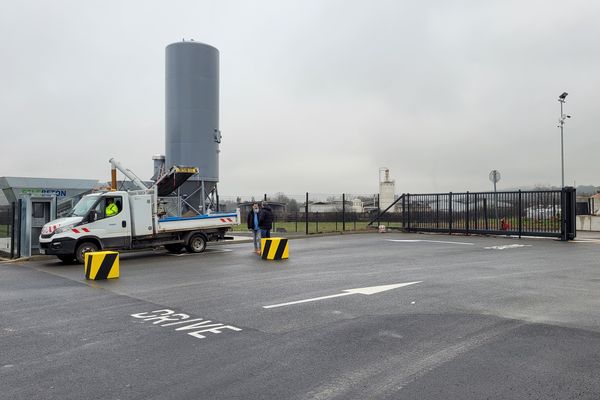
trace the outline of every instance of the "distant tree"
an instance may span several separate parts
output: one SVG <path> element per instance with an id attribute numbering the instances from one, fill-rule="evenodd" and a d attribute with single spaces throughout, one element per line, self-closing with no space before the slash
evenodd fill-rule
<path id="1" fill-rule="evenodd" d="M 294 199 L 290 199 L 286 207 L 287 211 L 292 212 L 298 212 L 299 210 L 299 206 L 298 202 Z"/>
<path id="2" fill-rule="evenodd" d="M 579 185 L 576 187 L 577 195 L 586 196 L 590 196 L 597 193 L 597 191 L 598 191 L 596 187 L 592 185 Z"/>
<path id="3" fill-rule="evenodd" d="M 299 211 L 299 207 L 298 202 L 294 199 L 289 198 L 288 196 L 281 192 L 277 192 L 274 197 L 274 201 L 279 202 L 284 204 L 287 211 L 290 212 L 295 212 Z"/>
<path id="4" fill-rule="evenodd" d="M 285 203 L 286 203 L 290 200 L 289 199 L 284 193 L 280 192 L 276 193 L 273 199 L 278 202 Z"/>

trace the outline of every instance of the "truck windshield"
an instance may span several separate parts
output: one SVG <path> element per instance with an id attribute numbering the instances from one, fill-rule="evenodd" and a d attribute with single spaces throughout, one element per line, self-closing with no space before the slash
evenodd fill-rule
<path id="1" fill-rule="evenodd" d="M 69 215 L 69 216 L 82 217 L 86 216 L 89 211 L 94 205 L 96 203 L 100 196 L 86 196 L 81 199 L 75 206 Z"/>

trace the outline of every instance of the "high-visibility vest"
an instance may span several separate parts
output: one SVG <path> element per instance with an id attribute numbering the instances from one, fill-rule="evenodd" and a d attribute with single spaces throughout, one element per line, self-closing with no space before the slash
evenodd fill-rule
<path id="1" fill-rule="evenodd" d="M 106 217 L 109 217 L 118 214 L 118 207 L 113 202 L 106 207 L 105 213 Z"/>

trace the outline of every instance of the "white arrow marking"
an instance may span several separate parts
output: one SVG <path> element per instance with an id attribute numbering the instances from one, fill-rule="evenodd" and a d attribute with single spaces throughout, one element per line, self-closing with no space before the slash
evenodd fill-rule
<path id="1" fill-rule="evenodd" d="M 426 240 L 408 239 L 401 239 L 403 240 L 397 239 L 386 239 L 387 241 L 396 242 L 414 243 L 418 242 L 437 243 L 449 244 L 466 245 L 474 245 L 474 243 L 459 242 L 449 241 Z"/>
<path id="2" fill-rule="evenodd" d="M 423 282 L 421 281 L 416 281 L 412 282 L 386 285 L 367 287 L 343 290 L 344 293 L 337 294 L 325 296 L 290 302 L 278 304 L 273 305 L 263 306 L 263 308 L 267 309 L 303 303 L 316 301 L 326 299 L 345 296 L 349 295 L 356 294 L 370 295 L 386 291 L 393 289 L 411 285 Z"/>

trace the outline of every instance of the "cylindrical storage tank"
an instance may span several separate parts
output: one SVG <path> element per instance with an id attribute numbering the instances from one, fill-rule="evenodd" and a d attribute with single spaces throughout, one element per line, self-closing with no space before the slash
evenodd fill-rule
<path id="1" fill-rule="evenodd" d="M 381 211 L 386 209 L 394 202 L 395 198 L 395 181 L 386 181 L 380 182 L 379 191 L 379 207 Z M 393 212 L 395 210 L 389 210 Z"/>
<path id="2" fill-rule="evenodd" d="M 199 181 L 218 182 L 219 176 L 219 162 L 218 158 L 220 137 L 219 124 L 219 52 L 215 47 L 197 42 L 190 41 L 170 44 L 166 48 L 166 149 L 166 170 L 174 165 L 194 167 L 199 167 L 199 176 L 191 178 Z"/>

